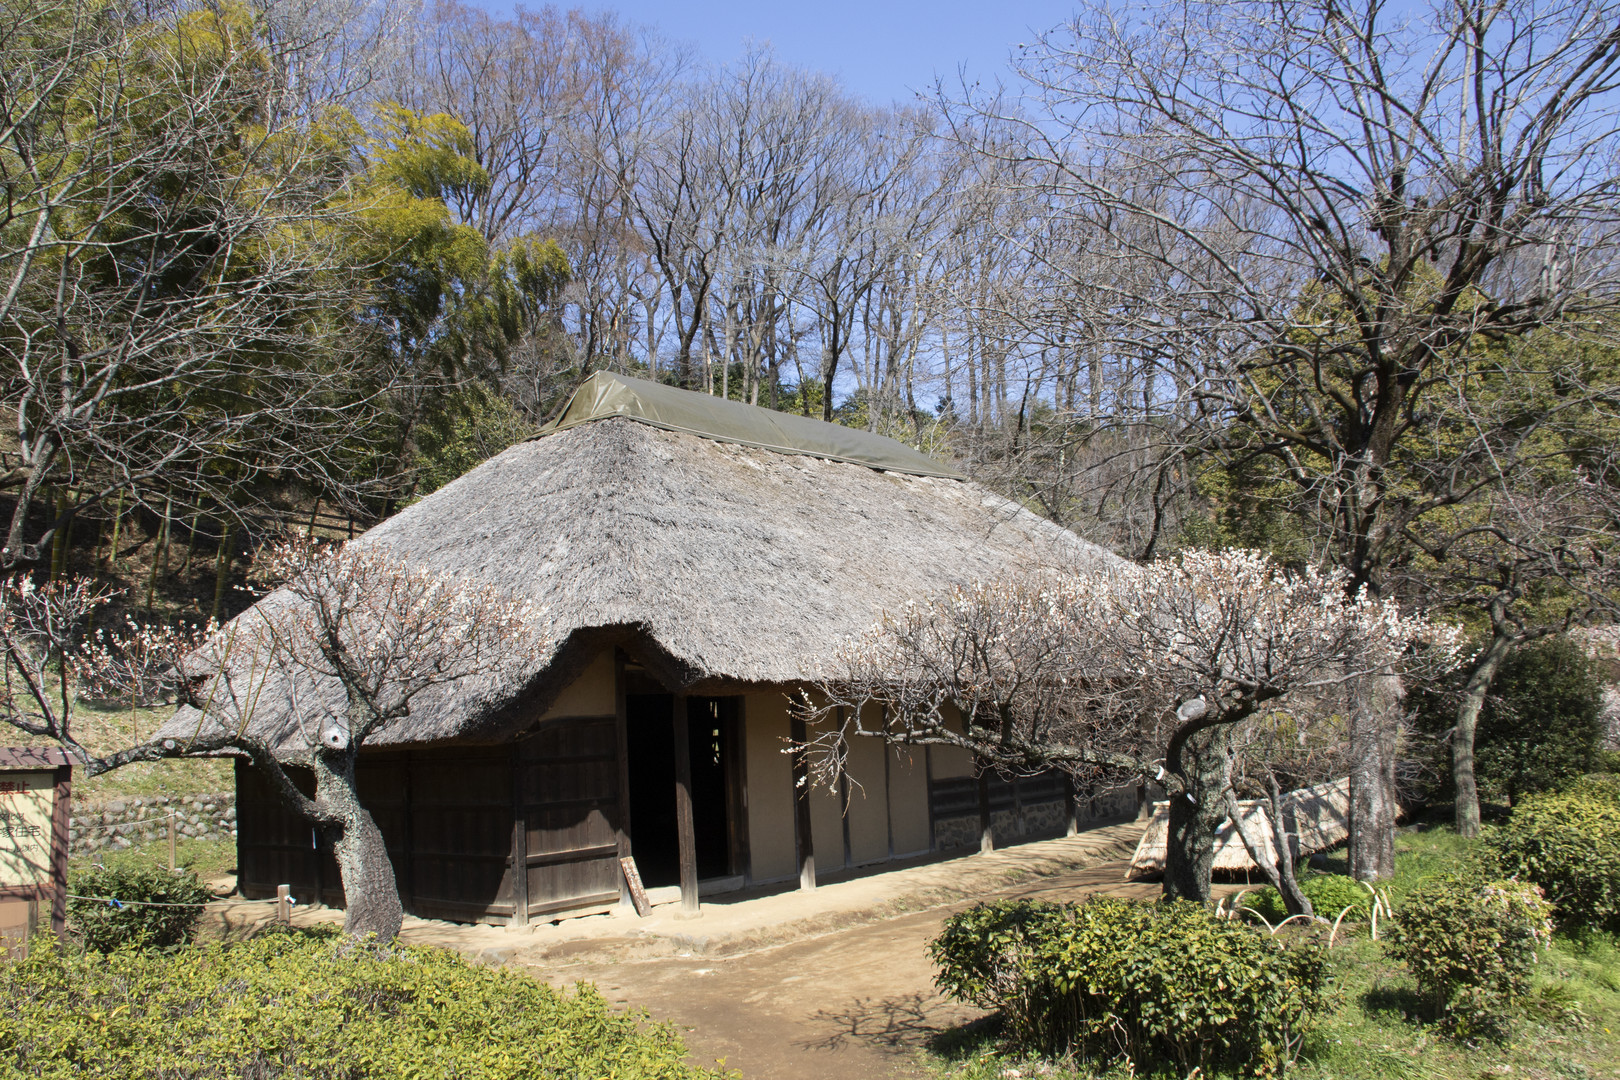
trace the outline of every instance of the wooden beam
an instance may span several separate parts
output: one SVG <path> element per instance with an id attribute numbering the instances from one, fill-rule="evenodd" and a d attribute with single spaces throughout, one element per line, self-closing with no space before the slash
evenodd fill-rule
<path id="1" fill-rule="evenodd" d="M 690 740 L 687 694 L 675 693 L 673 700 L 673 722 L 676 783 L 675 792 L 680 874 L 681 904 L 682 912 L 695 913 L 699 911 L 698 879 L 692 806 Z"/>
<path id="2" fill-rule="evenodd" d="M 977 793 L 981 839 L 980 840 L 980 853 L 989 853 L 994 850 L 994 846 L 989 796 L 989 772 L 984 763 L 980 761 L 977 779 Z"/>
<path id="3" fill-rule="evenodd" d="M 813 891 L 816 887 L 816 868 L 814 852 L 810 798 L 811 794 L 804 748 L 807 738 L 807 729 L 803 717 L 790 705 L 790 739 L 792 746 L 792 775 L 795 815 L 795 834 L 800 865 L 800 890 Z"/>

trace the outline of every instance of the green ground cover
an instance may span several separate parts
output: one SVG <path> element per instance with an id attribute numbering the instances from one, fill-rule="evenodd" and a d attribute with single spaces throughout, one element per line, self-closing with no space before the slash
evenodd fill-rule
<path id="1" fill-rule="evenodd" d="M 1433 1019 L 1425 1015 L 1411 973 L 1386 950 L 1387 940 L 1372 941 L 1363 922 L 1331 951 L 1331 1011 L 1287 1075 L 1305 1080 L 1482 1080 L 1487 1077 L 1513 1077 L 1528 1080 L 1596 1080 L 1620 1076 L 1620 938 L 1603 932 L 1559 933 L 1538 959 L 1527 1014 L 1503 1041 L 1471 1045 L 1444 1037 Z M 927 1055 L 926 1066 L 942 1080 L 1110 1080 L 1147 1075 L 1121 1066 L 1101 1070 L 1006 1053 L 996 1020 L 991 1018 L 943 1035 Z M 1397 839 L 1397 875 L 1387 886 L 1397 914 L 1408 894 L 1423 880 L 1456 867 L 1476 843 L 1461 839 L 1446 825 L 1434 825 L 1403 833 Z"/>
<path id="2" fill-rule="evenodd" d="M 608 1080 L 721 1080 L 722 1074 L 685 1064 L 683 1043 L 673 1028 L 615 1008 L 589 985 L 561 992 L 518 971 L 475 965 L 447 950 L 380 945 L 341 938 L 335 931 L 266 932 L 248 940 L 73 955 L 38 948 L 25 960 L 0 966 L 0 1077 L 214 1080 L 295 1076 L 304 1080 L 401 1080 L 454 1077 L 458 1080 Z"/>

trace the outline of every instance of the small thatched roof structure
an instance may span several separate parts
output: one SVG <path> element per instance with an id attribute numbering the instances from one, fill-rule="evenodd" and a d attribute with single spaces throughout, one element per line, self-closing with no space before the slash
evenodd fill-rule
<path id="1" fill-rule="evenodd" d="M 580 392 L 615 398 L 594 419 L 571 408 L 558 426 L 509 449 L 367 532 L 357 543 L 383 545 L 414 565 L 489 585 L 532 602 L 550 615 L 557 647 L 495 678 L 460 684 L 418 697 L 411 716 L 372 742 L 404 744 L 460 738 L 497 740 L 539 714 L 605 644 L 622 644 L 669 685 L 701 692 L 719 687 L 785 685 L 811 679 L 849 637 L 870 628 L 884 611 L 936 596 L 953 585 L 1047 567 L 1107 569 L 1117 557 L 892 440 L 797 417 L 784 427 L 777 413 L 664 387 L 645 391 L 651 409 L 683 406 L 679 426 L 636 414 L 637 380 L 597 376 Z M 267 687 L 252 723 L 256 734 L 296 752 L 286 695 Z M 765 424 L 794 445 L 768 449 L 736 433 L 749 419 Z M 303 705 L 324 698 L 341 708 L 336 684 L 300 692 Z M 181 712 L 162 734 L 181 738 L 195 730 L 196 718 Z M 707 402 L 716 436 L 691 434 L 704 421 Z"/>
<path id="2" fill-rule="evenodd" d="M 1349 836 L 1349 783 L 1346 777 L 1284 794 L 1282 803 L 1285 823 L 1298 838 L 1298 855 L 1309 855 L 1332 848 Z M 1168 802 L 1158 802 L 1133 856 L 1127 880 L 1163 873 L 1167 856 L 1168 824 Z M 1242 873 L 1259 869 L 1229 817 L 1217 829 L 1212 870 Z M 1268 853 L 1274 862 L 1277 857 L 1268 810 L 1263 800 L 1245 800 L 1238 802 L 1246 828 L 1262 837 Z"/>

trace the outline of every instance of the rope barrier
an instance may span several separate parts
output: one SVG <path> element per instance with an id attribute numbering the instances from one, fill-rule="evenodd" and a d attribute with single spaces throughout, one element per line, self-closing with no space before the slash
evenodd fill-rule
<path id="1" fill-rule="evenodd" d="M 117 898 L 79 895 L 68 893 L 67 898 L 105 903 L 116 910 L 128 906 L 195 907 L 204 906 L 208 901 L 192 903 L 121 900 Z M 240 900 L 232 902 L 242 904 L 276 904 L 281 902 L 279 898 L 255 900 Z M 290 896 L 285 899 L 289 906 L 297 906 L 298 902 Z"/>

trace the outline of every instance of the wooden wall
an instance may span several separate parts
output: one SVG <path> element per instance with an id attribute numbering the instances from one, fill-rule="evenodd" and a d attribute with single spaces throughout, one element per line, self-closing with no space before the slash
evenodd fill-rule
<path id="1" fill-rule="evenodd" d="M 363 752 L 357 763 L 356 780 L 360 795 L 384 836 L 406 911 L 423 917 L 503 921 L 512 914 L 510 860 L 512 846 L 511 747 L 448 747 L 424 750 Z M 340 906 L 344 897 L 329 840 L 285 809 L 257 771 L 240 759 L 236 768 L 238 799 L 238 883 L 243 895 L 255 898 L 274 896 L 278 884 L 291 884 L 294 897 Z M 293 770 L 294 779 L 307 794 L 313 788 L 309 770 Z"/>
<path id="2" fill-rule="evenodd" d="M 575 718 L 549 724 L 518 744 L 517 838 L 526 875 L 519 883 L 528 918 L 575 908 L 617 903 L 620 897 L 620 868 L 622 811 L 617 717 L 609 717 Z"/>
<path id="3" fill-rule="evenodd" d="M 623 897 L 618 858 L 631 852 L 624 677 L 608 649 L 528 734 L 495 746 L 443 745 L 419 749 L 362 752 L 356 769 L 360 794 L 384 835 L 407 912 L 426 917 L 516 923 L 569 911 L 600 910 Z M 978 843 L 978 786 L 970 755 L 948 748 L 907 750 L 862 737 L 851 744 L 851 783 L 841 790 L 810 792 L 810 818 L 817 869 L 822 873 Z M 790 728 L 787 696 L 771 691 L 741 697 L 742 723 L 734 749 L 742 775 L 728 782 L 736 797 L 725 813 L 734 841 L 732 861 L 751 884 L 793 879 L 800 871 L 791 758 L 784 751 Z M 240 886 L 246 897 L 273 897 L 278 884 L 291 884 L 294 896 L 342 904 L 341 882 L 327 841 L 282 808 L 261 777 L 245 762 L 237 763 Z M 986 792 L 998 842 L 1060 832 L 1065 810 L 1062 780 L 1052 776 L 1009 783 L 991 777 Z M 294 776 L 307 792 L 312 782 L 306 769 Z"/>

